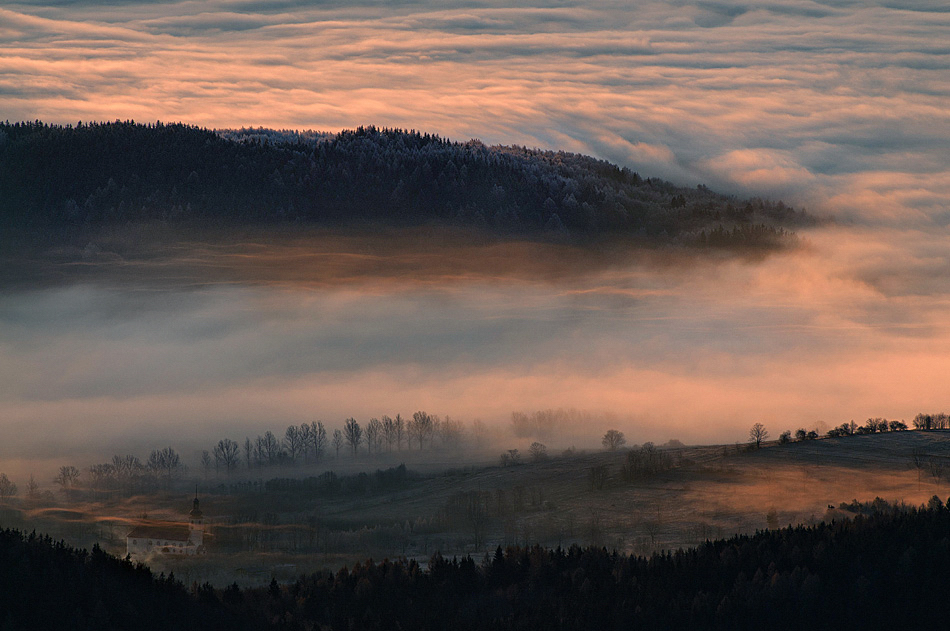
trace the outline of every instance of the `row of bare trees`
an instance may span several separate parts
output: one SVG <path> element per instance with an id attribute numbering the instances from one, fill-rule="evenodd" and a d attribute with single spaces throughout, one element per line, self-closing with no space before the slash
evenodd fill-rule
<path id="1" fill-rule="evenodd" d="M 168 489 L 173 481 L 182 475 L 185 470 L 180 454 L 170 446 L 153 450 L 144 463 L 137 456 L 130 454 L 115 454 L 110 462 L 91 465 L 87 470 L 88 482 L 83 483 L 81 471 L 73 466 L 65 466 L 61 467 L 54 481 L 67 496 L 84 488 L 97 492 L 121 490 L 131 494 L 137 491 L 149 490 L 159 487 Z"/>
<path id="2" fill-rule="evenodd" d="M 83 471 L 73 465 L 62 465 L 52 481 L 67 499 L 71 499 L 86 491 L 98 495 L 104 493 L 124 492 L 128 494 L 166 488 L 185 471 L 180 455 L 170 446 L 152 451 L 144 463 L 136 456 L 129 454 L 115 454 L 109 462 L 94 464 Z M 41 491 L 39 484 L 32 474 L 26 486 L 26 499 L 31 501 L 45 498 L 51 502 L 54 496 L 48 491 Z M 0 505 L 18 493 L 17 485 L 10 481 L 5 474 L 0 473 Z"/>
<path id="3" fill-rule="evenodd" d="M 242 465 L 247 469 L 321 462 L 329 454 L 338 459 L 342 451 L 350 453 L 354 459 L 363 455 L 370 456 L 407 450 L 444 449 L 452 450 L 461 447 L 464 430 L 462 423 L 447 417 L 443 418 L 418 410 L 408 419 L 400 415 L 372 418 L 362 426 L 355 418 L 346 418 L 342 427 L 329 431 L 322 421 L 287 426 L 282 439 L 269 430 L 253 439 L 247 437 L 242 444 L 228 438 L 222 439 L 210 451 L 204 450 L 201 458 L 203 469 L 230 475 Z"/>

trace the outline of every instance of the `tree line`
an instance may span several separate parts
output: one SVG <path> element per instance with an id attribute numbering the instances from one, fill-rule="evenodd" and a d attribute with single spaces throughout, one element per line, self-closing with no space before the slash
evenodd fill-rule
<path id="1" fill-rule="evenodd" d="M 936 496 L 921 508 L 878 500 L 840 505 L 849 517 L 819 524 L 766 530 L 648 556 L 622 554 L 600 547 L 500 547 L 481 558 L 447 558 L 436 552 L 424 565 L 414 559 L 370 560 L 334 572 L 322 570 L 283 585 L 274 580 L 268 587 L 216 589 L 207 584 L 186 586 L 172 576 L 154 576 L 145 566 L 109 556 L 97 548 L 87 553 L 40 536 L 0 530 L 0 627 L 15 629 L 200 629 L 367 630 L 409 628 L 425 631 L 452 627 L 461 631 L 549 629 L 556 630 L 663 629 L 942 628 L 950 613 L 950 603 L 939 587 L 950 583 L 950 507 Z"/>
<path id="2" fill-rule="evenodd" d="M 448 416 L 444 418 L 418 410 L 406 419 L 397 413 L 394 418 L 387 415 L 371 418 L 362 426 L 354 417 L 346 418 L 342 427 L 328 431 L 324 423 L 320 421 L 288 426 L 280 438 L 269 430 L 255 438 L 246 437 L 242 444 L 228 438 L 220 440 L 211 450 L 203 450 L 201 460 L 206 471 L 212 470 L 229 474 L 241 467 L 248 469 L 318 463 L 330 456 L 339 459 L 342 453 L 354 458 L 406 451 L 443 450 L 454 450 L 461 447 L 465 430 L 462 423 Z M 471 429 L 475 432 L 480 431 L 481 425 L 477 421 Z"/>
<path id="3" fill-rule="evenodd" d="M 153 221 L 175 224 L 201 222 L 213 225 L 284 223 L 327 225 L 379 223 L 399 226 L 435 223 L 486 229 L 505 234 L 633 235 L 660 243 L 675 241 L 713 246 L 776 245 L 787 241 L 786 229 L 814 221 L 800 211 L 762 199 L 738 200 L 701 187 L 683 188 L 588 156 L 507 146 L 487 146 L 477 140 L 461 143 L 414 131 L 365 127 L 333 134 L 269 133 L 265 130 L 216 132 L 180 124 L 137 124 L 130 121 L 59 126 L 37 122 L 0 123 L 0 215 L 7 230 L 39 230 L 68 237 L 79 228 Z"/>
<path id="4" fill-rule="evenodd" d="M 479 444 L 485 426 L 479 421 L 474 421 L 468 428 L 454 418 L 417 411 L 409 417 L 384 415 L 361 424 L 354 418 L 347 418 L 341 428 L 329 430 L 323 421 L 289 425 L 280 437 L 270 430 L 253 438 L 247 437 L 241 442 L 228 438 L 221 439 L 209 449 L 202 450 L 199 459 L 200 472 L 230 476 L 240 470 L 247 472 L 260 471 L 266 468 L 318 465 L 331 459 L 373 457 L 390 453 L 458 450 L 466 444 Z M 84 469 L 64 464 L 51 481 L 66 499 L 74 499 L 85 492 L 95 496 L 120 492 L 129 496 L 169 488 L 188 471 L 182 457 L 172 446 L 152 450 L 144 461 L 134 454 L 116 454 L 108 461 L 91 465 Z M 26 487 L 25 498 L 30 501 L 53 500 L 48 491 L 42 491 L 39 482 L 31 475 Z M 0 504 L 19 494 L 20 488 L 4 473 L 0 473 Z"/>
<path id="5" fill-rule="evenodd" d="M 910 428 L 904 420 L 890 420 L 880 417 L 866 419 L 864 424 L 860 425 L 853 420 L 845 422 L 827 431 L 824 436 L 828 438 L 838 438 L 850 436 L 905 431 Z M 950 415 L 943 413 L 918 413 L 912 421 L 913 429 L 923 431 L 950 429 Z M 821 436 L 818 431 L 799 428 L 794 433 L 790 430 L 783 431 L 778 438 L 778 444 L 785 444 L 819 439 Z M 759 447 L 770 435 L 764 424 L 756 422 L 749 430 L 749 442 L 755 447 Z"/>

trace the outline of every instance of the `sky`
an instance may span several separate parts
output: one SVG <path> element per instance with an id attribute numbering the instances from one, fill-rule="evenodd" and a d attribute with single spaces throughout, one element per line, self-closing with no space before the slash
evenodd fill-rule
<path id="1" fill-rule="evenodd" d="M 355 269 L 316 283 L 287 276 L 314 247 L 360 259 L 366 246 L 300 244 L 243 258 L 283 270 L 180 291 L 104 283 L 0 292 L 0 413 L 9 438 L 0 449 L 0 465 L 27 454 L 54 460 L 78 446 L 93 451 L 104 434 L 119 442 L 202 441 L 280 428 L 283 422 L 428 411 L 503 423 L 510 411 L 564 406 L 613 414 L 635 443 L 643 440 L 742 441 L 755 420 L 777 431 L 879 416 L 910 419 L 915 412 L 945 410 L 950 347 L 950 8 L 939 2 L 609 2 L 504 3 L 292 1 L 98 2 L 4 3 L 0 10 L 0 117 L 64 123 L 97 120 L 178 121 L 215 128 L 258 126 L 332 131 L 371 124 L 423 130 L 452 138 L 583 152 L 685 185 L 706 184 L 723 192 L 780 198 L 837 222 L 803 234 L 804 247 L 760 260 L 636 260 L 627 265 L 540 269 L 564 253 L 501 250 L 449 263 L 447 246 L 422 263 L 404 253 L 380 254 L 373 271 Z M 217 252 L 208 267 L 237 265 L 233 256 Z M 484 266 L 485 258 L 511 261 L 502 270 Z M 398 280 L 381 268 L 407 270 Z"/>
<path id="2" fill-rule="evenodd" d="M 9 120 L 38 119 L 58 123 L 97 120 L 179 121 L 210 127 L 260 126 L 334 131 L 369 124 L 419 129 L 461 140 L 477 137 L 489 143 L 518 144 L 588 153 L 687 185 L 703 183 L 724 191 L 780 197 L 836 215 L 904 222 L 949 221 L 947 149 L 950 144 L 950 12 L 941 0 L 814 2 L 810 0 L 612 2 L 378 2 L 263 0 L 100 2 L 78 1 L 4 3 L 0 11 L 0 113 Z"/>

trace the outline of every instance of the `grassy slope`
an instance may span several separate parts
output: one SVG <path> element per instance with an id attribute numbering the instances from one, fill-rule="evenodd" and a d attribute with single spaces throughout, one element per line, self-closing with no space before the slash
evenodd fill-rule
<path id="1" fill-rule="evenodd" d="M 330 540 L 340 547 L 323 553 L 294 553 L 285 539 L 248 553 L 213 555 L 185 563 L 156 563 L 155 567 L 192 580 L 211 580 L 223 585 L 239 577 L 232 572 L 238 567 L 267 567 L 283 563 L 296 563 L 300 572 L 351 563 L 366 557 L 415 556 L 423 560 L 438 549 L 447 555 L 469 553 L 478 555 L 500 544 L 540 543 L 549 546 L 593 543 L 636 554 L 695 545 L 708 538 L 727 537 L 737 532 L 750 533 L 768 526 L 767 514 L 774 510 L 778 525 L 813 522 L 843 516 L 838 504 L 855 499 L 867 501 L 877 497 L 919 505 L 935 494 L 946 498 L 950 486 L 943 476 L 935 477 L 942 463 L 950 463 L 950 431 L 907 432 L 783 444 L 770 443 L 755 451 L 733 445 L 690 447 L 668 451 L 679 466 L 647 479 L 626 482 L 619 473 L 626 452 L 591 452 L 510 467 L 482 463 L 447 471 L 451 458 L 429 468 L 409 463 L 409 469 L 429 471 L 401 490 L 355 497 L 307 498 L 261 494 L 234 496 L 208 495 L 203 505 L 213 523 L 221 524 L 234 514 L 275 515 L 284 531 L 315 516 L 321 529 L 333 530 Z M 179 493 L 160 498 L 153 497 L 89 504 L 80 509 L 80 518 L 91 522 L 109 515 L 111 527 L 89 525 L 82 533 L 84 546 L 98 539 L 109 550 L 123 554 L 122 521 L 148 511 L 152 515 L 180 513 L 183 505 Z M 479 492 L 491 503 L 501 490 L 509 504 L 520 492 L 524 507 L 487 518 L 476 549 L 474 526 L 457 500 L 460 494 Z M 327 466 L 334 470 L 386 467 L 390 462 L 376 461 L 352 464 L 344 458 Z M 590 470 L 605 466 L 609 475 L 602 489 L 591 488 Z M 264 475 L 317 475 L 320 470 L 306 471 L 270 471 Z M 53 534 L 69 537 L 77 532 L 75 523 Z M 48 532 L 56 517 L 48 516 L 39 527 Z M 921 455 L 922 469 L 912 464 L 915 450 Z"/>

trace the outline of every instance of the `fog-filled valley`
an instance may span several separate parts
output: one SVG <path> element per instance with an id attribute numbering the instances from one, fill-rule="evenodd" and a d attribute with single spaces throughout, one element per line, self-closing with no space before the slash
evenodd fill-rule
<path id="1" fill-rule="evenodd" d="M 135 232 L 105 235 L 82 247 L 7 267 L 8 284 L 0 298 L 2 407 L 6 436 L 0 449 L 6 469 L 28 474 L 32 457 L 54 462 L 80 452 L 93 461 L 132 447 L 144 451 L 169 443 L 188 456 L 224 436 L 235 439 L 317 419 L 339 426 L 346 417 L 407 416 L 418 410 L 497 428 L 507 426 L 513 410 L 576 409 L 604 419 L 590 428 L 563 428 L 551 448 L 590 447 L 613 425 L 637 442 L 677 439 L 690 443 L 743 441 L 751 423 L 827 429 L 845 420 L 880 416 L 908 419 L 922 409 L 939 409 L 942 378 L 947 368 L 947 257 L 942 234 L 843 225 L 802 232 L 803 243 L 795 249 L 751 257 L 670 248 L 616 249 L 516 241 L 476 242 L 453 231 L 400 230 L 369 236 L 323 232 L 245 234 L 184 241 Z"/>
<path id="2" fill-rule="evenodd" d="M 209 555 L 191 559 L 150 558 L 150 564 L 190 580 L 249 585 L 366 558 L 482 553 L 502 544 L 603 545 L 639 555 L 786 523 L 809 523 L 837 515 L 839 503 L 880 497 L 916 503 L 946 491 L 944 433 L 914 431 L 807 441 L 748 451 L 750 425 L 761 421 L 776 440 L 784 429 L 813 431 L 821 437 L 844 421 L 877 417 L 910 421 L 922 410 L 937 410 L 947 361 L 946 284 L 934 271 L 948 265 L 939 234 L 840 224 L 801 231 L 797 247 L 754 253 L 484 238 L 449 228 L 386 229 L 372 235 L 350 230 L 280 228 L 181 234 L 166 225 L 105 229 L 82 246 L 55 246 L 8 267 L 0 305 L 4 432 L 0 469 L 19 490 L 5 499 L 4 523 L 123 553 L 126 533 L 143 518 L 182 521 L 196 486 L 208 519 Z M 286 427 L 325 428 L 322 450 L 289 456 Z M 375 442 L 332 444 L 350 417 L 366 432 L 376 418 Z M 422 410 L 433 424 L 420 449 L 408 426 Z M 150 458 L 168 447 L 180 459 L 167 477 Z M 407 433 L 397 442 L 387 442 L 383 424 L 400 417 Z M 601 440 L 609 428 L 624 432 L 626 444 L 607 452 Z M 127 455 L 142 467 L 124 479 L 112 465 Z M 216 450 L 233 440 L 231 466 Z M 74 467 L 76 480 L 63 480 L 63 469 Z"/>
<path id="3" fill-rule="evenodd" d="M 450 2 L 191 0 L 12 0 L 0 11 L 0 629 L 444 630 L 940 628 L 950 615 L 950 405 L 950 199 L 947 6 L 934 0 L 717 0 Z"/>

